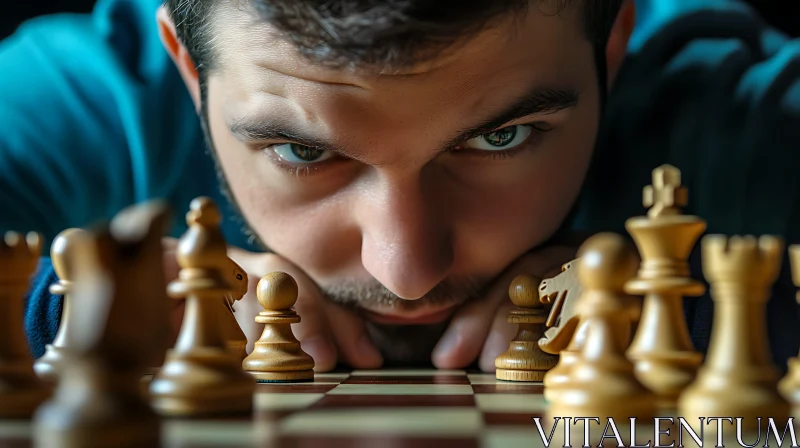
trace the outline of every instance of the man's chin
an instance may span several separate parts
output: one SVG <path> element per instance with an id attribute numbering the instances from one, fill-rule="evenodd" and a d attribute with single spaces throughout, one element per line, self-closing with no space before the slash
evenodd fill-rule
<path id="1" fill-rule="evenodd" d="M 376 324 L 389 325 L 434 325 L 439 324 L 449 319 L 455 311 L 456 305 L 441 306 L 420 308 L 412 311 L 403 311 L 392 309 L 363 309 L 362 313 L 366 319 Z"/>
<path id="2" fill-rule="evenodd" d="M 414 325 L 376 322 L 369 319 L 366 320 L 366 328 L 373 342 L 380 352 L 384 360 L 384 367 L 432 367 L 431 356 L 434 348 L 447 328 L 451 315 L 439 322 L 431 324 L 418 324 Z"/>

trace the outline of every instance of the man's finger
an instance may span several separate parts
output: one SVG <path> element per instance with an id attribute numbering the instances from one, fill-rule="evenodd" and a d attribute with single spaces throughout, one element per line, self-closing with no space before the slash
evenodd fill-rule
<path id="1" fill-rule="evenodd" d="M 490 331 L 482 350 L 479 360 L 479 366 L 482 371 L 487 372 L 495 372 L 495 361 L 498 356 L 508 350 L 510 342 L 516 334 L 518 330 L 518 325 L 508 323 L 507 318 L 510 310 L 514 308 L 513 305 L 506 304 L 497 309 Z"/>
<path id="2" fill-rule="evenodd" d="M 326 304 L 326 314 L 330 326 L 334 326 L 332 333 L 336 341 L 339 357 L 352 368 L 361 369 L 377 369 L 382 365 L 383 359 L 368 334 L 363 320 L 352 312 L 334 304 Z"/>
<path id="3" fill-rule="evenodd" d="M 491 289 L 488 295 L 482 300 L 468 304 L 456 313 L 444 335 L 434 348 L 432 361 L 437 368 L 444 369 L 456 369 L 465 367 L 475 360 L 480 352 L 489 331 L 492 320 L 499 306 L 504 300 L 508 289 L 502 287 L 502 282 L 497 282 Z"/>
<path id="4" fill-rule="evenodd" d="M 301 285 L 299 281 L 300 295 L 295 308 L 302 321 L 292 326 L 295 335 L 301 343 L 301 348 L 315 360 L 315 372 L 326 372 L 335 368 L 338 360 L 338 355 L 332 334 L 322 308 L 318 290 L 315 285 Z"/>

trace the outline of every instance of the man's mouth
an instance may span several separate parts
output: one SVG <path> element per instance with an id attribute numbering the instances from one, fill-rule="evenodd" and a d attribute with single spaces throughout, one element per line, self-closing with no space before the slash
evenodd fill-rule
<path id="1" fill-rule="evenodd" d="M 444 307 L 433 308 L 427 307 L 412 311 L 388 310 L 364 310 L 366 317 L 371 321 L 378 324 L 401 325 L 429 325 L 442 322 L 450 317 L 454 310 L 455 306 L 451 304 Z"/>

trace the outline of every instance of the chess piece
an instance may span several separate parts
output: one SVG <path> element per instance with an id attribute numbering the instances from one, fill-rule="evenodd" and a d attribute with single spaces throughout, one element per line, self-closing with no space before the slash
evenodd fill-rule
<path id="1" fill-rule="evenodd" d="M 634 417 L 644 420 L 651 420 L 655 413 L 654 395 L 636 378 L 633 363 L 625 356 L 626 342 L 630 335 L 631 319 L 630 301 L 625 299 L 624 284 L 636 274 L 638 259 L 634 251 L 621 236 L 609 233 L 601 233 L 589 238 L 579 250 L 578 275 L 584 289 L 580 302 L 580 316 L 586 333 L 584 342 L 570 368 L 569 377 L 561 385 L 548 410 L 548 418 L 584 416 L 601 418 L 600 428 L 606 427 L 607 419 L 612 418 L 618 423 L 627 422 L 629 418 Z"/>
<path id="2" fill-rule="evenodd" d="M 552 303 L 551 311 L 546 322 L 547 329 L 544 335 L 538 342 L 540 348 L 547 353 L 559 355 L 558 361 L 554 368 L 548 371 L 543 378 L 545 398 L 549 401 L 553 401 L 559 389 L 569 378 L 571 368 L 585 342 L 586 330 L 586 322 L 581 319 L 578 302 L 583 293 L 583 288 L 578 278 L 576 266 L 581 261 L 577 259 L 562 266 L 562 272 L 552 279 L 544 279 L 540 285 L 540 300 L 544 303 Z"/>
<path id="3" fill-rule="evenodd" d="M 544 395 L 547 400 L 552 401 L 563 383 L 569 379 L 570 369 L 578 354 L 582 348 L 586 338 L 586 323 L 581 317 L 581 308 L 579 300 L 583 293 L 583 288 L 578 278 L 576 266 L 581 261 L 577 259 L 563 265 L 561 273 L 552 279 L 545 279 L 540 284 L 540 300 L 544 303 L 553 305 L 546 322 L 547 329 L 538 343 L 544 352 L 560 356 L 555 367 L 546 373 L 543 382 L 545 387 Z M 631 312 L 630 318 L 632 322 L 638 322 L 640 311 L 635 297 L 626 296 L 622 301 L 626 302 L 626 306 Z M 620 334 L 626 347 L 630 341 L 631 330 L 627 335 Z"/>
<path id="4" fill-rule="evenodd" d="M 225 267 L 227 263 L 227 246 L 219 226 L 222 218 L 215 204 L 209 198 L 198 198 L 192 201 L 187 217 L 188 230 L 180 240 L 177 255 L 181 269 L 178 279 L 169 284 L 168 291 L 173 298 L 186 298 L 185 312 L 180 333 L 173 349 L 168 351 L 163 366 L 150 383 L 149 388 L 153 407 L 163 416 L 192 417 L 252 413 L 255 380 L 242 370 L 241 359 L 227 348 L 220 316 L 226 313 L 224 297 L 232 292 L 230 285 L 225 279 Z"/>
<path id="5" fill-rule="evenodd" d="M 72 316 L 78 309 L 73 304 L 73 288 L 74 272 L 68 260 L 72 251 L 81 246 L 81 242 L 90 236 L 83 229 L 68 229 L 58 234 L 51 246 L 51 258 L 54 269 L 60 281 L 50 286 L 51 294 L 63 296 L 61 319 L 59 329 L 53 342 L 46 345 L 45 354 L 35 362 L 34 369 L 41 380 L 51 383 L 56 382 L 63 363 L 68 362 L 72 353 L 72 340 L 77 329 L 74 325 Z"/>
<path id="6" fill-rule="evenodd" d="M 247 355 L 246 349 L 247 343 L 247 339 L 237 321 L 236 321 L 233 308 L 225 301 L 224 306 L 226 311 L 220 315 L 221 327 L 221 331 L 224 337 L 226 346 L 231 352 L 236 355 L 239 360 L 243 360 Z"/>
<path id="7" fill-rule="evenodd" d="M 236 320 L 235 316 L 234 303 L 240 300 L 247 293 L 248 287 L 248 277 L 245 271 L 237 264 L 228 257 L 227 264 L 223 272 L 225 278 L 228 282 L 231 288 L 231 292 L 225 296 L 224 303 L 228 312 L 224 313 L 220 316 L 222 323 L 222 331 L 226 342 L 226 346 L 242 361 L 247 355 L 246 349 L 247 343 L 247 338 Z"/>
<path id="8" fill-rule="evenodd" d="M 800 411 L 800 354 L 799 356 L 788 359 L 788 371 L 786 375 L 779 383 L 779 389 L 784 397 L 795 407 Z M 789 249 L 792 276 L 794 285 L 800 288 L 800 245 L 791 245 Z M 800 292 L 798 292 L 796 298 L 800 304 Z"/>
<path id="9" fill-rule="evenodd" d="M 561 272 L 555 277 L 541 281 L 539 287 L 539 299 L 541 303 L 551 305 L 550 312 L 545 322 L 546 330 L 538 342 L 539 347 L 545 352 L 551 354 L 560 354 L 570 342 L 575 332 L 577 320 L 578 299 L 582 294 L 582 286 L 577 277 L 575 266 L 579 260 L 573 260 L 562 265 Z"/>
<path id="10" fill-rule="evenodd" d="M 298 285 L 291 276 L 282 272 L 274 272 L 261 278 L 257 287 L 257 299 L 264 309 L 255 319 L 257 323 L 264 324 L 264 329 L 261 337 L 255 344 L 254 350 L 243 362 L 243 368 L 260 382 L 290 382 L 309 381 L 314 379 L 314 359 L 303 351 L 291 328 L 291 324 L 300 322 L 300 316 L 292 309 L 296 302 L 298 294 Z"/>
<path id="11" fill-rule="evenodd" d="M 110 225 L 76 238 L 68 236 L 68 245 L 63 262 L 72 281 L 68 286 L 78 311 L 70 316 L 69 355 L 59 366 L 57 392 L 35 412 L 33 430 L 36 445 L 51 448 L 96 448 L 160 446 L 161 425 L 157 416 L 141 392 L 140 381 L 149 363 L 166 349 L 169 327 L 161 240 L 168 225 L 168 208 L 160 202 L 151 202 L 125 209 L 116 216 Z"/>
<path id="12" fill-rule="evenodd" d="M 526 275 L 520 275 L 513 279 L 509 288 L 509 296 L 512 302 L 517 308 L 510 311 L 507 321 L 512 324 L 518 324 L 518 332 L 509 345 L 509 349 L 495 359 L 496 377 L 499 380 L 527 382 L 542 381 L 547 371 L 554 367 L 557 361 L 557 357 L 543 352 L 537 343 L 539 338 L 543 336 L 545 322 L 548 314 L 539 298 L 538 289 L 539 279 Z"/>
<path id="13" fill-rule="evenodd" d="M 680 171 L 666 164 L 653 170 L 653 185 L 644 188 L 644 206 L 650 208 L 646 217 L 636 217 L 627 221 L 626 227 L 633 238 L 643 258 L 637 277 L 628 282 L 625 289 L 630 295 L 645 295 L 640 324 L 626 355 L 635 362 L 637 378 L 658 396 L 659 406 L 665 409 L 673 409 L 678 396 L 693 378 L 702 360 L 702 355 L 695 350 L 691 341 L 683 310 L 683 296 L 701 296 L 705 291 L 704 284 L 691 278 L 687 259 L 697 240 L 706 227 L 702 220 L 694 216 L 681 215 L 680 207 L 686 206 L 688 194 L 686 188 L 681 186 Z"/>
<path id="14" fill-rule="evenodd" d="M 229 257 L 223 270 L 223 275 L 232 289 L 229 293 L 224 296 L 223 303 L 227 312 L 220 312 L 220 319 L 221 329 L 227 348 L 242 361 L 247 355 L 247 338 L 236 320 L 234 306 L 235 302 L 241 300 L 246 293 L 248 288 L 248 277 L 245 271 L 237 264 L 232 260 Z M 147 372 L 153 375 L 159 371 L 160 367 L 150 367 Z M 155 365 L 159 366 L 164 362 L 161 358 Z"/>
<path id="15" fill-rule="evenodd" d="M 678 410 L 680 415 L 691 421 L 698 421 L 698 417 L 721 416 L 742 417 L 742 430 L 753 430 L 759 427 L 757 418 L 762 417 L 762 424 L 766 424 L 768 417 L 772 417 L 779 428 L 783 428 L 789 416 L 790 405 L 778 392 L 779 370 L 772 364 L 766 329 L 766 307 L 772 286 L 778 277 L 781 267 L 783 242 L 776 236 L 764 236 L 757 239 L 751 236 L 725 238 L 717 234 L 702 239 L 703 271 L 711 286 L 711 293 L 715 308 L 707 359 L 695 379 L 680 396 Z"/>
<path id="16" fill-rule="evenodd" d="M 0 240 L 0 419 L 16 419 L 29 418 L 37 407 L 52 393 L 36 376 L 23 325 L 24 317 L 24 297 L 40 257 L 40 236 L 33 232 L 24 237 L 16 232 L 6 232 Z"/>

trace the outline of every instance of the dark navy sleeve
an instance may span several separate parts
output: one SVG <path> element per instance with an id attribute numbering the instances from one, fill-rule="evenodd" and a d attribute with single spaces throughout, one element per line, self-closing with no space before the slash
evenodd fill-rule
<path id="1" fill-rule="evenodd" d="M 46 345 L 51 343 L 54 339 L 59 327 L 62 309 L 62 296 L 54 295 L 49 292 L 49 286 L 59 281 L 52 264 L 50 258 L 42 258 L 36 273 L 31 280 L 31 286 L 26 297 L 26 303 L 24 319 L 31 355 L 35 358 L 39 358 L 44 354 Z"/>

